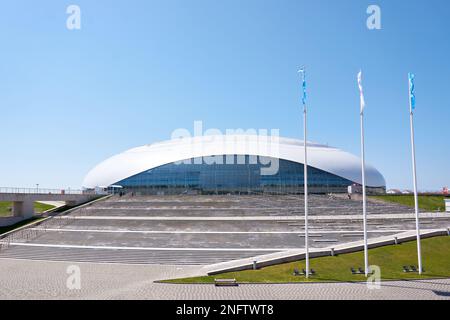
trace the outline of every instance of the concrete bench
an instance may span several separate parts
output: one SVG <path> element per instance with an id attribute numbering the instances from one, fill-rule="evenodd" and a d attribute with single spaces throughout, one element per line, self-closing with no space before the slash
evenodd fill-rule
<path id="1" fill-rule="evenodd" d="M 214 279 L 215 286 L 238 286 L 236 279 Z"/>

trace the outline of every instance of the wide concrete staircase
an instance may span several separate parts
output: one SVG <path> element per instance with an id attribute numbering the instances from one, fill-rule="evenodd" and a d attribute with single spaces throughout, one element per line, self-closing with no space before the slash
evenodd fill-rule
<path id="1" fill-rule="evenodd" d="M 292 249 L 302 248 L 304 244 L 303 196 L 186 196 L 112 197 L 73 211 L 66 215 L 53 218 L 1 240 L 0 258 L 113 263 L 192 265 L 203 265 L 245 258 Z M 361 202 L 338 197 L 310 195 L 310 247 L 318 248 L 360 240 L 362 236 Z M 393 204 L 370 202 L 368 206 L 369 218 L 369 237 L 374 238 L 414 229 L 413 209 Z M 434 228 L 449 224 L 449 217 L 430 217 L 422 221 L 424 227 Z"/>

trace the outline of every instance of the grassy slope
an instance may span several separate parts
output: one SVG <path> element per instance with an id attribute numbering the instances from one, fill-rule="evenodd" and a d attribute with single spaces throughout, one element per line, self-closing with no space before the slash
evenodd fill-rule
<path id="1" fill-rule="evenodd" d="M 12 203 L 10 202 L 0 202 L 0 217 L 4 217 L 9 216 L 12 214 L 10 210 L 8 209 L 12 207 Z M 36 213 L 40 213 L 50 209 L 54 208 L 54 206 L 46 204 L 35 202 L 34 207 Z"/>
<path id="2" fill-rule="evenodd" d="M 37 202 L 35 202 L 34 207 L 36 213 L 40 213 L 54 208 L 55 206 L 50 205 Z"/>
<path id="3" fill-rule="evenodd" d="M 444 196 L 419 196 L 419 208 L 423 210 L 430 211 L 444 211 L 445 209 Z M 381 196 L 373 196 L 373 198 L 389 202 L 397 203 L 403 205 L 407 206 L 414 207 L 414 195 L 383 195 Z"/>
<path id="4" fill-rule="evenodd" d="M 422 253 L 425 272 L 422 276 L 414 273 L 405 273 L 401 270 L 403 265 L 417 265 L 416 246 L 416 241 L 404 243 L 400 245 L 376 248 L 369 251 L 369 260 L 371 265 L 378 265 L 381 269 L 381 276 L 383 280 L 406 279 L 435 278 L 450 277 L 450 237 L 437 237 L 422 240 Z M 270 283 L 303 282 L 307 281 L 303 276 L 292 276 L 294 267 L 301 269 L 305 267 L 304 260 L 299 262 L 289 263 L 263 268 L 255 271 L 251 270 L 227 273 L 219 275 L 163 281 L 170 283 L 211 283 L 216 279 L 234 278 L 241 283 Z M 311 267 L 316 270 L 317 274 L 308 281 L 364 281 L 365 277 L 361 275 L 352 275 L 349 268 L 363 266 L 363 252 L 358 252 L 331 257 L 325 257 L 310 259 Z"/>
<path id="5" fill-rule="evenodd" d="M 0 235 L 7 232 L 12 230 L 23 226 L 36 221 L 37 220 L 41 220 L 45 218 L 32 218 L 30 219 L 24 220 L 16 224 L 10 226 L 4 227 L 0 227 Z"/>

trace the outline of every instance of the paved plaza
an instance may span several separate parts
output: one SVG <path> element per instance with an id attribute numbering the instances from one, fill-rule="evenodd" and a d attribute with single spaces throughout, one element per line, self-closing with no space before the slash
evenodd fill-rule
<path id="1" fill-rule="evenodd" d="M 186 196 L 113 197 L 96 202 L 22 231 L 2 240 L 4 245 L 0 251 L 0 299 L 251 299 L 450 299 L 450 280 L 410 281 L 384 282 L 380 290 L 369 290 L 365 283 L 313 284 L 276 284 L 242 285 L 236 288 L 217 288 L 212 285 L 182 285 L 154 283 L 159 280 L 203 275 L 209 265 L 304 248 L 303 202 L 301 196 Z M 312 195 L 310 205 L 311 217 L 310 226 L 312 250 L 362 240 L 361 202 L 339 197 Z M 377 202 L 369 202 L 369 237 L 373 239 L 414 230 L 414 216 L 410 208 Z M 423 230 L 450 227 L 450 219 L 446 214 L 424 213 L 421 220 Z M 80 270 L 81 289 L 67 289 L 68 266 L 75 266 Z"/>
<path id="2" fill-rule="evenodd" d="M 238 287 L 218 288 L 213 285 L 184 285 L 153 283 L 157 280 L 197 275 L 200 268 L 193 266 L 141 265 L 79 263 L 81 289 L 69 290 L 66 284 L 69 276 L 66 269 L 74 263 L 41 261 L 0 259 L 0 299 L 184 299 L 201 299 L 224 300 L 241 299 L 262 300 L 277 299 L 281 300 L 326 299 L 450 299 L 450 279 L 442 280 L 432 280 L 383 282 L 380 289 L 368 289 L 366 283 L 341 283 L 329 284 L 325 283 L 305 284 L 272 284 L 242 285 Z"/>

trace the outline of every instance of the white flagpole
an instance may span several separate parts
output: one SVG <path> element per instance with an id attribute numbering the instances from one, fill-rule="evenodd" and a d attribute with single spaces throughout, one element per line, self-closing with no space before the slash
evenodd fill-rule
<path id="1" fill-rule="evenodd" d="M 363 205 L 363 222 L 364 244 L 364 258 L 365 272 L 366 278 L 369 274 L 368 251 L 367 228 L 367 223 L 366 200 L 366 193 L 365 170 L 365 156 L 364 133 L 364 113 L 362 110 L 360 114 L 361 138 L 361 155 L 362 177 L 362 183 Z"/>
<path id="2" fill-rule="evenodd" d="M 309 234 L 308 219 L 308 180 L 307 167 L 308 169 L 307 160 L 307 114 L 306 103 L 304 109 L 304 197 L 305 219 L 305 249 L 306 271 L 306 278 L 308 278 L 310 273 L 309 258 L 309 237 L 308 232 Z"/>
<path id="3" fill-rule="evenodd" d="M 410 121 L 411 143 L 412 159 L 413 169 L 413 173 L 414 195 L 415 210 L 416 230 L 417 244 L 418 266 L 419 274 L 422 274 L 422 270 L 421 245 L 420 229 L 419 218 L 418 197 L 417 188 L 416 163 L 415 154 L 415 147 L 414 130 L 413 113 L 413 109 L 411 91 L 411 80 L 409 77 L 409 92 L 410 114 Z"/>
<path id="4" fill-rule="evenodd" d="M 308 208 L 308 182 L 307 167 L 308 169 L 307 160 L 307 118 L 306 95 L 306 88 L 305 71 L 303 67 L 299 72 L 302 73 L 303 89 L 303 98 L 302 98 L 304 110 L 303 109 L 304 116 L 303 120 L 304 120 L 304 176 L 304 198 L 305 220 L 305 251 L 306 273 L 306 278 L 309 278 L 310 273 L 309 254 L 309 245 Z"/>
<path id="5" fill-rule="evenodd" d="M 367 229 L 367 223 L 366 200 L 366 192 L 365 169 L 365 154 L 364 131 L 364 111 L 365 103 L 363 95 L 362 85 L 361 82 L 362 72 L 360 71 L 358 75 L 358 84 L 360 91 L 360 117 L 361 139 L 361 159 L 362 181 L 363 207 L 363 223 L 364 245 L 364 256 L 365 276 L 367 277 L 369 273 L 368 248 Z"/>

